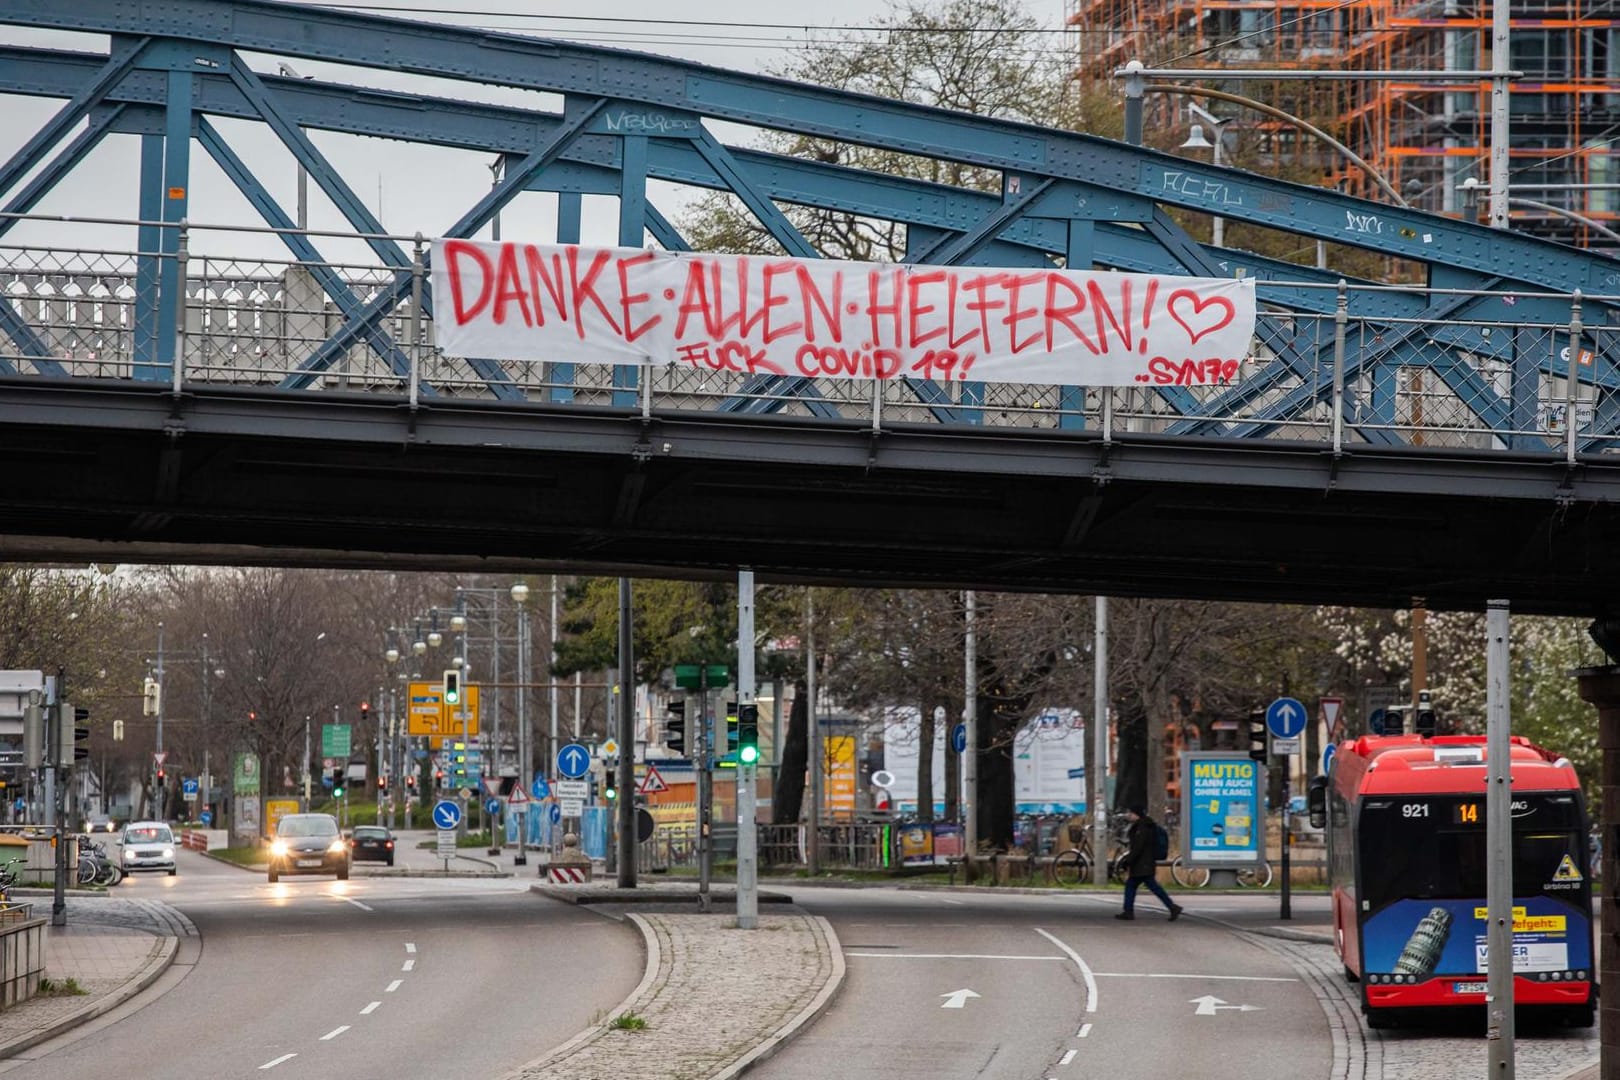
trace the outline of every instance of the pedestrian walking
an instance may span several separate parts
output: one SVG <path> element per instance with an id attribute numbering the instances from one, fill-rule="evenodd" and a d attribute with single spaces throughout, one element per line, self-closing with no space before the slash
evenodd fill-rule
<path id="1" fill-rule="evenodd" d="M 1170 921 L 1176 921 L 1184 909 L 1172 900 L 1156 879 L 1156 869 L 1159 856 L 1157 849 L 1158 825 L 1147 814 L 1145 806 L 1134 805 L 1126 808 L 1125 815 L 1130 824 L 1125 859 L 1127 875 L 1124 892 L 1124 909 L 1114 917 L 1123 920 L 1133 920 L 1135 898 L 1138 888 L 1144 885 L 1164 903 L 1168 911 Z"/>

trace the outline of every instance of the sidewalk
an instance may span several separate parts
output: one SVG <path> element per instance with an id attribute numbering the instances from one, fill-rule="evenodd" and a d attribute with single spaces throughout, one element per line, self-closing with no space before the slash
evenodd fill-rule
<path id="1" fill-rule="evenodd" d="M 67 926 L 47 926 L 44 947 L 44 976 L 59 985 L 72 978 L 85 993 L 77 995 L 37 996 L 0 1013 L 0 1059 L 6 1059 L 114 1009 L 154 982 L 173 963 L 183 937 L 195 937 L 195 929 L 182 914 L 154 900 L 68 899 Z M 35 914 L 50 918 L 50 899 L 36 901 Z"/>

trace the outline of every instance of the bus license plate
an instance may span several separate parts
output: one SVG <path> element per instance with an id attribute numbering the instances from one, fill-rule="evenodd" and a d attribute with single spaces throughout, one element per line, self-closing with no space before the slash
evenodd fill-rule
<path id="1" fill-rule="evenodd" d="M 1456 994 L 1483 994 L 1487 992 L 1489 985 L 1485 982 L 1454 982 L 1452 991 Z"/>

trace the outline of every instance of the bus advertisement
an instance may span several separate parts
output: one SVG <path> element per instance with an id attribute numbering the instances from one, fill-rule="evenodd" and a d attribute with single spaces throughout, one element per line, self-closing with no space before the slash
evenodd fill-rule
<path id="1" fill-rule="evenodd" d="M 1485 741 L 1481 736 L 1408 736 L 1366 736 L 1340 744 L 1330 759 L 1329 774 L 1313 783 L 1309 800 L 1313 825 L 1325 818 L 1336 943 L 1347 977 L 1361 984 L 1363 1010 L 1370 1028 L 1386 1027 L 1411 1010 L 1483 1005 L 1487 991 Z M 1570 763 L 1517 736 L 1511 738 L 1514 1002 L 1521 1010 L 1552 1013 L 1576 1027 L 1593 1025 L 1595 960 L 1593 947 L 1587 811 L 1576 773 Z"/>

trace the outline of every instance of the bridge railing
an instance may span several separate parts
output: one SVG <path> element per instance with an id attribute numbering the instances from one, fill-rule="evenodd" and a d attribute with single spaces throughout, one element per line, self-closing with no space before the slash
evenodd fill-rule
<path id="1" fill-rule="evenodd" d="M 572 363 L 565 354 L 528 362 L 448 358 L 436 346 L 421 236 L 342 237 L 355 256 L 326 260 L 264 253 L 278 231 L 104 221 L 105 244 L 64 244 L 48 234 L 61 219 L 12 216 L 45 239 L 0 243 L 0 372 L 22 376 L 150 381 L 179 388 L 212 384 L 409 398 L 495 399 L 664 413 L 719 410 L 844 419 L 877 429 L 898 424 L 960 424 L 984 427 L 1286 439 L 1326 445 L 1391 442 L 1476 450 L 1509 449 L 1566 453 L 1609 446 L 1618 326 L 1582 324 L 1616 299 L 1524 293 L 1428 293 L 1428 307 L 1398 311 L 1390 290 L 1371 286 L 1324 287 L 1321 282 L 1265 283 L 1254 345 L 1234 385 L 1158 385 L 1109 388 L 1048 385 L 772 378 L 672 364 L 635 369 L 629 383 L 612 367 Z M 313 241 L 333 234 L 306 231 L 289 235 Z M 1267 296 L 1290 297 L 1286 308 Z"/>

